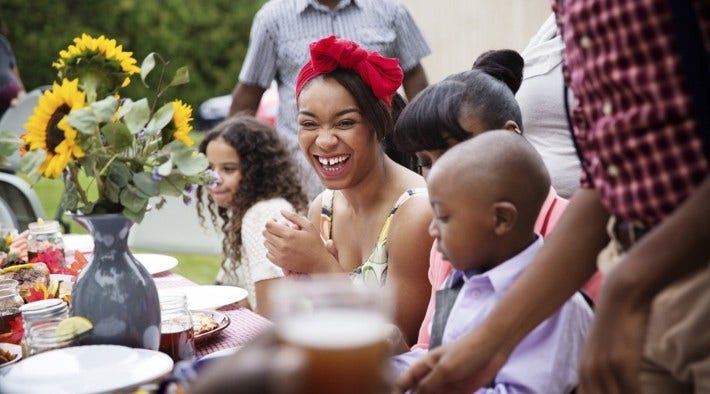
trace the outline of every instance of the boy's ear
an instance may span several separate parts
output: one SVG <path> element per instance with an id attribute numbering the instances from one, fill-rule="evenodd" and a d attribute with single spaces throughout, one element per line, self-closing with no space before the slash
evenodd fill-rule
<path id="1" fill-rule="evenodd" d="M 517 209 L 515 205 L 506 201 L 498 201 L 493 206 L 495 217 L 495 224 L 494 231 L 497 236 L 502 236 L 511 231 L 517 221 L 518 215 Z"/>

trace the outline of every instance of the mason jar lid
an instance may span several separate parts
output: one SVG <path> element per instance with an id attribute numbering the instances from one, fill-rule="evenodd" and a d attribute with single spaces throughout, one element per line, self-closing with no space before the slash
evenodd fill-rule
<path id="1" fill-rule="evenodd" d="M 22 314 L 23 318 L 31 320 L 35 318 L 39 318 L 50 317 L 61 314 L 69 310 L 66 303 L 60 299 L 49 299 L 31 302 L 20 307 L 19 309 Z"/>
<path id="2" fill-rule="evenodd" d="M 49 233 L 60 232 L 60 227 L 58 221 L 50 220 L 52 221 L 35 222 L 29 223 L 28 226 L 30 233 L 39 234 Z"/>

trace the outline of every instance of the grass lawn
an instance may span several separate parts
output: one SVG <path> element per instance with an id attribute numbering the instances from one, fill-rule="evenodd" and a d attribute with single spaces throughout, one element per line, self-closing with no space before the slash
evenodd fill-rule
<path id="1" fill-rule="evenodd" d="M 220 265 L 220 260 L 218 256 L 177 254 L 173 253 L 166 253 L 176 258 L 179 262 L 178 266 L 173 269 L 173 271 L 199 284 L 212 284 Z M 43 178 L 33 185 L 48 218 L 53 218 L 56 214 L 61 196 L 64 188 L 61 180 L 54 180 Z M 67 222 L 70 223 L 70 233 L 87 233 L 77 222 L 67 218 Z M 191 133 L 191 137 L 198 143 L 202 135 L 198 133 Z M 133 252 L 154 252 L 149 250 L 136 250 Z M 164 252 L 156 252 L 165 254 Z M 24 177 L 29 182 L 28 178 Z"/>

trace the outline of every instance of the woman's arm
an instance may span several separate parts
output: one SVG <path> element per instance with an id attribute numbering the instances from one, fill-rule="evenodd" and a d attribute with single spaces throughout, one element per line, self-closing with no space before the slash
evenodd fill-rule
<path id="1" fill-rule="evenodd" d="M 266 224 L 264 231 L 265 244 L 268 259 L 285 270 L 301 273 L 341 273 L 345 272 L 340 266 L 336 255 L 327 248 L 321 236 L 319 228 L 320 211 L 321 205 L 314 200 L 309 210 L 309 218 L 289 212 L 282 211 L 283 220 L 271 221 Z"/>
<path id="2" fill-rule="evenodd" d="M 482 325 L 456 342 L 444 345 L 431 351 L 400 378 L 396 385 L 403 391 L 414 387 L 416 393 L 430 393 L 444 390 L 470 392 L 489 383 L 497 374 L 519 342 L 541 322 L 555 311 L 580 288 L 596 269 L 596 256 L 608 241 L 605 229 L 608 216 L 595 190 L 582 188 L 575 194 L 556 227 L 547 239 L 543 248 Z"/>
<path id="3" fill-rule="evenodd" d="M 393 218 L 388 237 L 388 270 L 386 286 L 388 293 L 394 295 L 394 322 L 400 329 L 408 345 L 412 346 L 416 342 L 420 325 L 421 325 L 431 293 L 431 285 L 428 280 L 429 254 L 433 240 L 427 231 L 432 218 L 432 213 L 426 195 L 412 197 L 399 207 Z"/>

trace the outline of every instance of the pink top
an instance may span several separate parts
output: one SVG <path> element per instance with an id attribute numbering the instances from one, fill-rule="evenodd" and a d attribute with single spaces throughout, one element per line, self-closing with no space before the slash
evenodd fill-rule
<path id="1" fill-rule="evenodd" d="M 435 296 L 436 292 L 441 286 L 452 269 L 451 264 L 443 258 L 440 252 L 438 252 L 435 240 L 430 253 L 430 260 L 429 279 L 432 285 L 432 292 L 427 310 L 423 321 L 420 327 L 418 341 L 411 349 L 428 349 L 430 338 L 430 327 L 434 312 L 435 306 Z M 551 187 L 547 198 L 544 202 L 534 228 L 535 232 L 539 233 L 544 237 L 552 230 L 565 209 L 569 202 L 565 199 L 557 195 L 556 191 Z M 597 273 L 587 286 L 594 282 L 595 288 L 598 288 L 598 283 L 600 279 Z"/>

